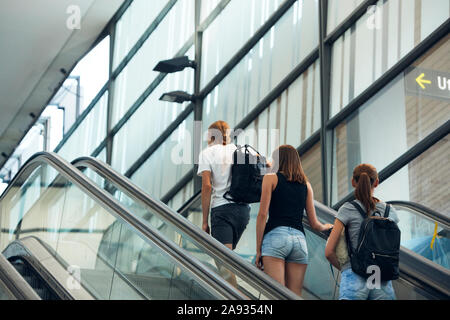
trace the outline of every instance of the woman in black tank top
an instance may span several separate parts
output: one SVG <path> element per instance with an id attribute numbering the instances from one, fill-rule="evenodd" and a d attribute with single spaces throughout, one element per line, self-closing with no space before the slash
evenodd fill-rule
<path id="1" fill-rule="evenodd" d="M 274 173 L 265 175 L 263 181 L 260 206 L 256 224 L 257 244 L 256 265 L 260 268 L 264 267 L 264 271 L 273 278 L 297 294 L 301 295 L 304 276 L 306 271 L 308 256 L 302 221 L 305 208 L 310 225 L 314 230 L 323 231 L 330 229 L 333 225 L 320 223 L 316 216 L 313 200 L 313 190 L 303 171 L 297 150 L 289 145 L 282 145 L 272 154 Z"/>

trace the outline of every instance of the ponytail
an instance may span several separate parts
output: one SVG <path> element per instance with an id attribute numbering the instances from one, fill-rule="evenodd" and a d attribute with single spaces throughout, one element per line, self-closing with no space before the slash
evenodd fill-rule
<path id="1" fill-rule="evenodd" d="M 376 199 L 372 195 L 373 185 L 378 178 L 377 170 L 372 165 L 366 164 L 361 164 L 355 168 L 353 174 L 353 178 L 356 184 L 356 187 L 354 192 L 355 198 L 359 200 L 364 206 L 368 212 L 375 211 Z"/>

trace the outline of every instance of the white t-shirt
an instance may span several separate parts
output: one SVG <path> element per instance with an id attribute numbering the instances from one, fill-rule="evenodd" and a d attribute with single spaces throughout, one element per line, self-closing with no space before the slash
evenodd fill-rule
<path id="1" fill-rule="evenodd" d="M 198 174 L 200 177 L 203 171 L 210 171 L 211 173 L 212 194 L 211 199 L 211 208 L 217 207 L 225 204 L 234 203 L 231 201 L 227 200 L 222 196 L 230 189 L 231 183 L 231 167 L 233 163 L 233 154 L 236 149 L 234 144 L 221 145 L 220 143 L 215 145 L 209 146 L 201 152 L 199 156 Z"/>

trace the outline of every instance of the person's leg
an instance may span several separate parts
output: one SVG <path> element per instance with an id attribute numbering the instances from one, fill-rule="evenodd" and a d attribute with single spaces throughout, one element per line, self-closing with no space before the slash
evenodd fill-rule
<path id="1" fill-rule="evenodd" d="M 308 251 L 307 247 L 306 240 L 304 233 L 298 230 L 293 228 L 289 228 L 289 233 L 290 235 L 287 242 L 291 244 L 292 248 L 289 254 L 286 258 L 286 286 L 292 291 L 301 297 L 303 284 L 308 262 Z"/>
<path id="2" fill-rule="evenodd" d="M 262 259 L 264 267 L 264 272 L 277 281 L 283 285 L 285 285 L 285 262 L 283 259 L 267 256 L 263 256 Z"/>
<path id="3" fill-rule="evenodd" d="M 212 209 L 211 214 L 211 235 L 217 240 L 230 249 L 233 250 L 233 239 L 234 235 L 233 226 L 227 218 L 227 216 L 231 209 L 229 205 L 225 205 L 220 207 Z M 236 277 L 230 270 L 223 266 L 223 262 L 216 260 L 215 262 L 218 269 L 220 275 L 227 281 L 232 285 L 237 288 L 237 284 Z"/>
<path id="4" fill-rule="evenodd" d="M 233 228 L 233 244 L 232 249 L 234 250 L 236 248 L 238 243 L 242 236 L 249 222 L 250 218 L 250 209 L 251 209 L 249 205 L 235 204 L 233 209 L 234 209 L 231 216 Z"/>
<path id="5" fill-rule="evenodd" d="M 303 283 L 307 267 L 307 264 L 302 264 L 291 262 L 287 262 L 286 264 L 285 279 L 286 287 L 298 295 L 301 296 L 302 292 Z"/>

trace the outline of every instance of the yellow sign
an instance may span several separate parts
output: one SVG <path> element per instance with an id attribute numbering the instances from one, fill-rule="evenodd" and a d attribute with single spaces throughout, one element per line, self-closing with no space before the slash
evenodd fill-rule
<path id="1" fill-rule="evenodd" d="M 433 83 L 429 80 L 422 79 L 426 76 L 425 75 L 423 72 L 419 77 L 416 78 L 416 82 L 421 86 L 421 88 L 425 90 L 427 88 L 423 85 L 425 84 L 429 84 Z"/>
<path id="2" fill-rule="evenodd" d="M 436 221 L 435 225 L 435 229 L 434 232 L 430 246 L 431 250 L 433 250 L 435 240 L 437 236 L 438 223 Z"/>

